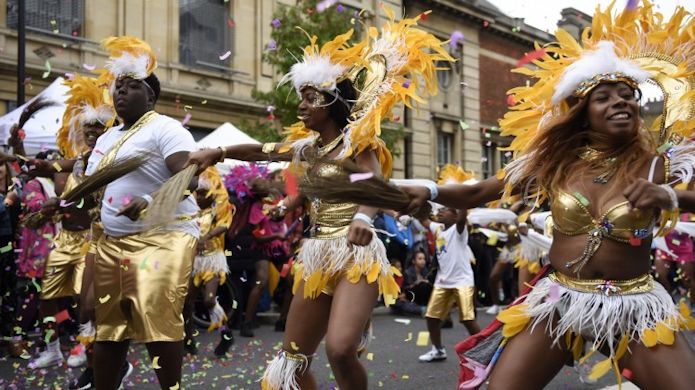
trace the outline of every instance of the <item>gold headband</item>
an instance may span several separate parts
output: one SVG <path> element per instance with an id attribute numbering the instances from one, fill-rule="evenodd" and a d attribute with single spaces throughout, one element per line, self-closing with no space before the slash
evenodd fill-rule
<path id="1" fill-rule="evenodd" d="M 582 81 L 573 93 L 573 96 L 578 97 L 585 97 L 597 86 L 601 83 L 615 83 L 622 82 L 634 89 L 638 89 L 639 85 L 634 79 L 620 72 L 613 73 L 608 73 L 598 74 L 587 80 Z"/>

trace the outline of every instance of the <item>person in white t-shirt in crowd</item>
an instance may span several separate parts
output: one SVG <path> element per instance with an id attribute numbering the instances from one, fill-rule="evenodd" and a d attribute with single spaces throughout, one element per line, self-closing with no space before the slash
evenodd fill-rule
<path id="1" fill-rule="evenodd" d="M 441 208 L 437 214 L 437 222 L 425 221 L 425 225 L 434 233 L 436 241 L 436 252 L 438 264 L 438 271 L 425 315 L 428 329 L 433 346 L 430 351 L 420 356 L 419 361 L 428 362 L 443 360 L 447 358 L 446 351 L 441 340 L 441 329 L 442 321 L 448 317 L 453 305 L 457 304 L 459 312 L 459 319 L 471 335 L 478 333 L 481 329 L 475 319 L 474 294 L 475 290 L 474 279 L 471 263 L 474 259 L 472 251 L 468 245 L 467 211 L 448 208 Z"/>

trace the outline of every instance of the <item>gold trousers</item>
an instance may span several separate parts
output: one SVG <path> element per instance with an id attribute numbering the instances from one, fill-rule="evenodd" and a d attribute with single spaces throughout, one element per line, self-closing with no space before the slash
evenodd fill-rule
<path id="1" fill-rule="evenodd" d="M 99 238 L 95 262 L 95 277 L 94 288 L 96 303 L 96 341 L 113 341 L 132 340 L 140 342 L 177 341 L 184 339 L 184 322 L 182 311 L 188 288 L 196 246 L 196 238 L 186 233 L 177 231 L 152 230 L 147 232 L 120 237 L 103 235 Z"/>
<path id="2" fill-rule="evenodd" d="M 79 295 L 80 293 L 82 280 L 85 264 L 84 260 L 89 244 L 87 238 L 89 230 L 73 231 L 61 230 L 55 238 L 54 247 L 47 258 L 44 273 L 42 280 L 42 289 L 40 299 L 47 300 L 63 297 Z"/>
<path id="3" fill-rule="evenodd" d="M 437 318 L 444 321 L 448 316 L 454 304 L 457 304 L 459 309 L 459 319 L 461 322 L 475 319 L 474 290 L 474 286 L 464 286 L 466 287 L 448 288 L 434 287 L 427 306 L 427 310 L 425 316 L 431 318 Z"/>

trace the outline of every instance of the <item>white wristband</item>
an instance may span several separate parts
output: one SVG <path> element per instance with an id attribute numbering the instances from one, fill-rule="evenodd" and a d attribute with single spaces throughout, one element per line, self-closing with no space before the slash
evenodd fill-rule
<path id="1" fill-rule="evenodd" d="M 371 226 L 373 226 L 373 220 L 367 215 L 363 213 L 359 212 L 353 216 L 352 220 L 360 220 L 364 222 L 365 222 Z"/>
<path id="2" fill-rule="evenodd" d="M 673 210 L 677 209 L 679 205 L 678 203 L 678 199 L 677 195 L 675 191 L 672 187 L 667 184 L 658 185 L 667 192 L 670 199 L 671 203 L 669 210 Z"/>
<path id="3" fill-rule="evenodd" d="M 142 195 L 142 197 L 148 204 L 148 206 L 152 203 L 153 199 L 149 194 L 144 194 L 146 195 Z"/>
<path id="4" fill-rule="evenodd" d="M 432 182 L 426 182 L 428 183 L 424 183 L 424 186 L 428 188 L 430 194 L 429 199 L 429 200 L 434 201 L 438 196 L 438 187 L 436 183 Z"/>

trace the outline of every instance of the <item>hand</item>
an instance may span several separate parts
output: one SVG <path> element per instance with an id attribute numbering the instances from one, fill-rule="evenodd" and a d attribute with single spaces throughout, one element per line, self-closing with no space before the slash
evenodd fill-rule
<path id="1" fill-rule="evenodd" d="M 400 186 L 399 188 L 405 192 L 410 198 L 410 202 L 406 210 L 404 210 L 406 214 L 414 214 L 424 206 L 426 205 L 430 197 L 430 193 L 428 188 L 423 186 Z"/>
<path id="2" fill-rule="evenodd" d="M 28 174 L 33 177 L 40 176 L 38 177 L 51 176 L 55 171 L 52 163 L 47 160 L 30 160 L 28 164 Z"/>
<path id="3" fill-rule="evenodd" d="M 204 252 L 207 248 L 208 238 L 207 236 L 204 236 L 200 238 L 197 243 L 197 252 L 200 253 Z"/>
<path id="4" fill-rule="evenodd" d="M 633 209 L 647 209 L 656 208 L 669 210 L 671 206 L 671 200 L 667 191 L 656 184 L 642 178 L 640 178 L 628 186 L 623 192 L 623 194 L 627 199 Z"/>
<path id="5" fill-rule="evenodd" d="M 55 197 L 47 200 L 46 200 L 42 206 L 41 213 L 47 216 L 51 216 L 57 213 L 59 209 L 60 205 L 60 199 Z"/>
<path id="6" fill-rule="evenodd" d="M 353 220 L 350 225 L 347 238 L 349 244 L 354 245 L 361 246 L 365 246 L 369 244 L 373 238 L 373 234 L 372 227 L 364 221 L 360 220 Z"/>
<path id="7" fill-rule="evenodd" d="M 121 207 L 116 215 L 117 216 L 125 216 L 134 221 L 138 220 L 140 216 L 142 211 L 147 208 L 148 202 L 144 198 L 140 197 L 134 197 L 128 204 Z"/>
<path id="8" fill-rule="evenodd" d="M 212 166 L 220 160 L 222 151 L 218 147 L 213 149 L 204 149 L 192 152 L 189 153 L 189 157 L 187 162 L 185 163 L 184 167 L 195 164 L 199 166 L 197 173 L 198 175 L 207 168 Z"/>

